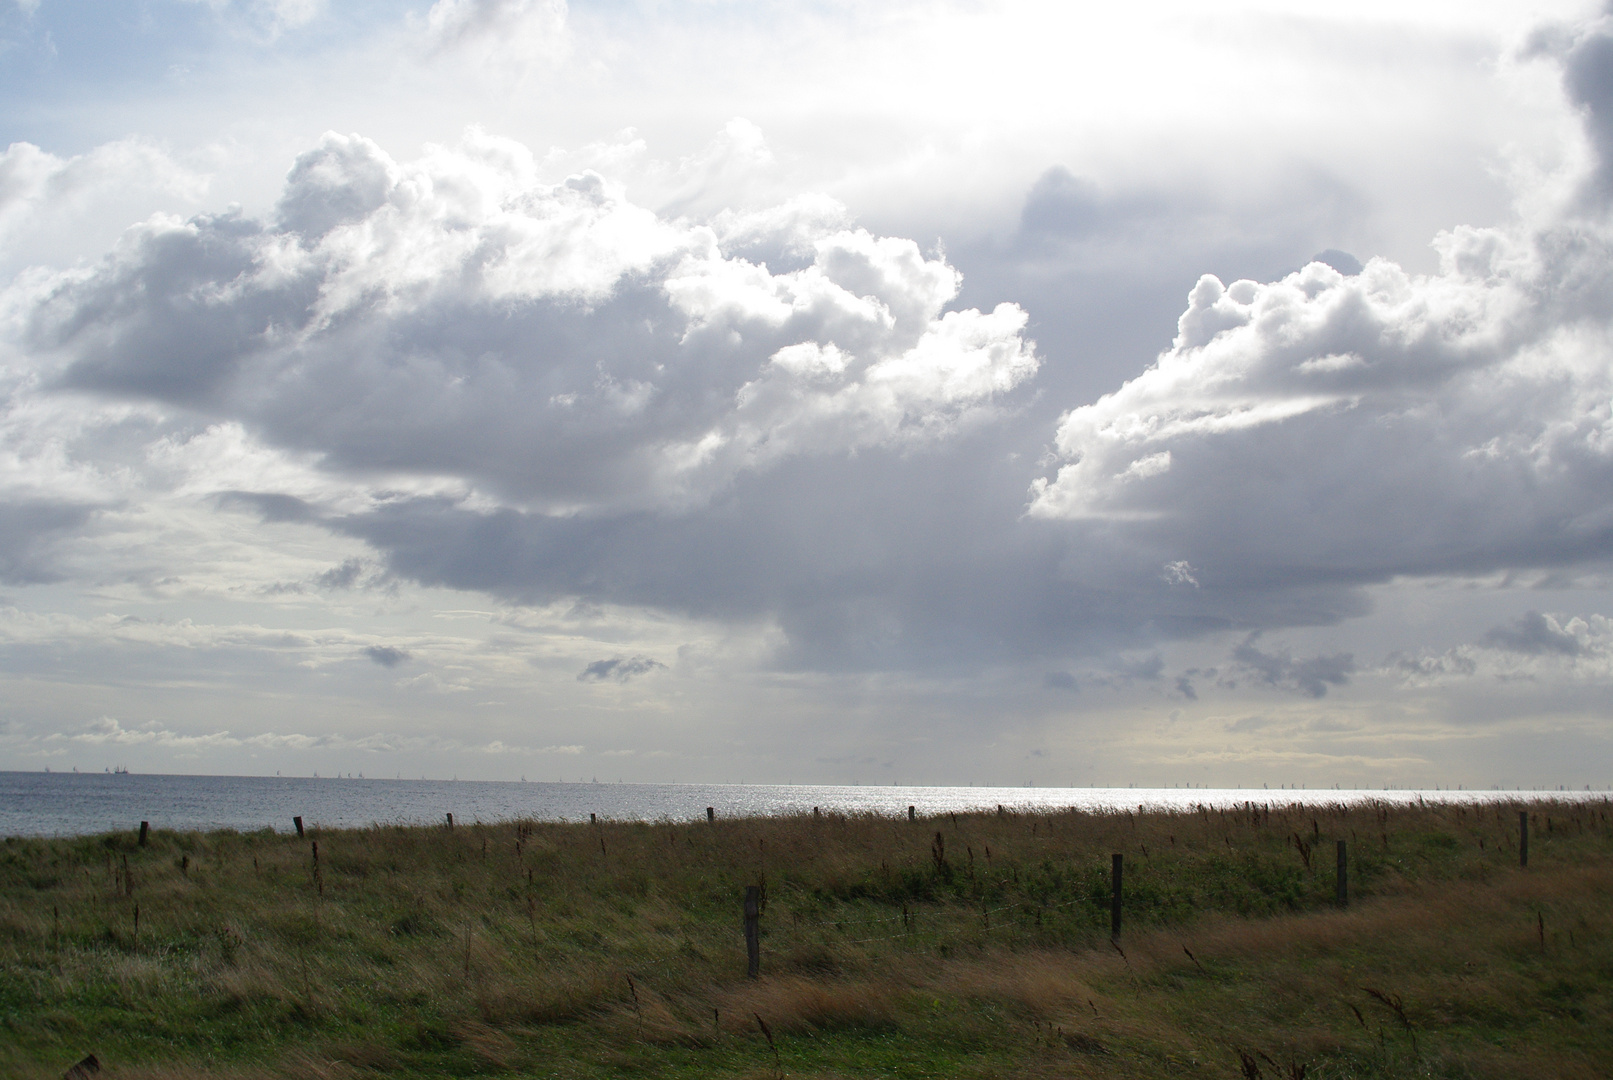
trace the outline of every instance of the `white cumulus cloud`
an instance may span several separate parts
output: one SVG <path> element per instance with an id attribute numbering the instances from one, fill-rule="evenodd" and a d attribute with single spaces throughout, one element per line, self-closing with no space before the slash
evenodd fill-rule
<path id="1" fill-rule="evenodd" d="M 1608 405 L 1613 394 L 1613 291 L 1608 232 L 1600 221 L 1570 220 L 1537 229 L 1457 229 L 1440 237 L 1441 270 L 1420 276 L 1379 258 L 1351 277 L 1318 262 L 1271 283 L 1199 280 L 1173 346 L 1148 371 L 1096 402 L 1067 412 L 1057 428 L 1058 473 L 1034 485 L 1030 513 L 1047 519 L 1142 518 L 1159 533 L 1193 542 L 1194 561 L 1228 572 L 1228 563 L 1301 572 L 1308 566 L 1362 576 L 1569 562 L 1599 555 L 1613 536 L 1613 416 Z"/>
<path id="2" fill-rule="evenodd" d="M 1019 307 L 952 310 L 959 273 L 909 240 L 876 236 L 813 216 L 777 215 L 772 236 L 757 215 L 727 221 L 750 247 L 771 247 L 774 264 L 729 253 L 719 226 L 665 219 L 631 202 L 620 187 L 592 171 L 544 184 L 524 146 L 472 132 L 463 144 L 402 165 L 363 137 L 329 135 L 295 162 L 272 222 L 231 214 L 145 221 L 99 264 L 21 281 L 7 298 L 17 347 L 56 386 L 191 409 L 211 419 L 220 450 L 237 433 L 214 478 L 231 489 L 256 479 L 304 499 L 296 455 L 332 471 L 457 479 L 505 503 L 552 513 L 700 503 L 744 473 L 797 454 L 832 453 L 940 437 L 1030 377 L 1038 365 Z M 176 461 L 198 445 L 193 436 L 166 442 L 159 456 Z M 291 458 L 273 459 L 239 439 L 243 431 Z"/>

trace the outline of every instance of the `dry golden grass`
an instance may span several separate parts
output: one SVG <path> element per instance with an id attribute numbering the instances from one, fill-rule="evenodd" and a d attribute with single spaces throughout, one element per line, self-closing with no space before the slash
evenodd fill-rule
<path id="1" fill-rule="evenodd" d="M 724 1016 L 725 1030 L 736 1031 L 752 1028 L 755 1015 L 764 1018 L 774 1031 L 786 1034 L 804 1031 L 852 1027 L 875 1028 L 889 1027 L 895 1023 L 899 1001 L 911 989 L 895 976 L 817 979 L 794 976 L 779 976 L 731 986 L 714 998 Z"/>

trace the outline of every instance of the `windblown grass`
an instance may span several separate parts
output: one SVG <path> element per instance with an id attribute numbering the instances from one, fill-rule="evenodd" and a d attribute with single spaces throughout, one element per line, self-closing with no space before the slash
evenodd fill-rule
<path id="1" fill-rule="evenodd" d="M 113 1078 L 455 1076 L 934 1076 L 1591 1077 L 1613 1073 L 1613 841 L 1606 802 L 1536 804 L 1529 870 L 1517 869 L 1517 806 L 1279 807 L 1178 813 L 949 815 L 916 822 L 867 816 L 583 825 L 528 823 L 312 831 L 306 840 L 274 833 L 155 834 L 140 848 L 133 833 L 54 840 L 6 839 L 0 854 L 0 1074 L 51 1078 L 92 1050 Z M 739 914 L 744 885 L 764 883 L 763 979 L 747 981 Z M 1126 855 L 1126 927 L 1118 949 L 1108 942 L 1110 852 Z M 1333 909 L 1335 839 L 1350 841 L 1352 906 Z"/>

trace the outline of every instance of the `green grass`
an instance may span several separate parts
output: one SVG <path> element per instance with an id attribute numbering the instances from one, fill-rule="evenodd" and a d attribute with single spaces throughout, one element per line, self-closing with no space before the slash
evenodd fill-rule
<path id="1" fill-rule="evenodd" d="M 1132 814 L 977 814 L 908 822 L 867 816 L 585 826 L 522 822 L 440 828 L 312 829 L 307 840 L 273 833 L 156 833 L 140 848 L 133 833 L 51 840 L 7 838 L 0 854 L 0 1074 L 51 1078 L 91 1051 L 114 1077 L 561 1076 L 1117 1076 L 1401 1077 L 1601 1077 L 1613 1070 L 1613 840 L 1606 802 L 1535 805 L 1529 870 L 1517 869 L 1517 807 L 1346 807 Z M 739 905 L 746 884 L 764 884 L 763 978 L 747 980 Z M 1126 855 L 1125 931 L 1118 949 L 1108 940 L 1110 852 Z M 1350 841 L 1351 907 L 1334 909 L 1334 840 Z"/>

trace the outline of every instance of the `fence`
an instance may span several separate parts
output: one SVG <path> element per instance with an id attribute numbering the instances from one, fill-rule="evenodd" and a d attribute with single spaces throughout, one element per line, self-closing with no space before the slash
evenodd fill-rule
<path id="1" fill-rule="evenodd" d="M 920 937 L 957 939 L 961 933 L 958 921 L 979 919 L 978 932 L 990 936 L 993 916 L 997 916 L 999 929 L 1006 923 L 1004 916 L 1024 912 L 1039 924 L 1050 913 L 1090 903 L 1089 897 L 1079 897 L 1058 902 L 1033 902 L 1021 900 L 968 912 L 957 908 L 911 909 L 905 904 L 900 915 L 861 918 L 844 916 L 804 921 L 798 915 L 767 930 L 768 937 L 800 937 L 803 930 L 830 929 L 842 934 L 855 927 L 895 931 L 851 938 L 837 938 L 837 944 L 848 946 L 913 940 Z M 764 885 L 746 885 L 741 905 L 747 976 L 759 978 L 762 966 Z M 1110 941 L 1120 950 L 1124 909 L 1124 854 L 1117 852 L 1111 855 L 1110 890 Z M 1348 842 L 1337 839 L 1334 902 L 1340 909 L 1349 905 Z M 1519 868 L 1528 868 L 1529 811 L 1519 811 Z M 674 954 L 660 959 L 640 963 L 634 966 L 644 970 L 676 959 L 682 954 Z M 720 948 L 730 947 L 732 939 L 721 933 L 707 940 Z M 908 820 L 916 821 L 915 808 L 909 807 Z M 713 820 L 713 811 L 708 807 L 708 822 Z M 692 949 L 692 935 L 685 935 Z M 1304 851 L 1309 866 L 1309 847 Z M 938 833 L 936 843 L 943 843 Z"/>
<path id="2" fill-rule="evenodd" d="M 741 930 L 748 977 L 759 977 L 763 970 L 764 937 L 769 946 L 789 948 L 821 943 L 850 946 L 903 942 L 919 945 L 942 945 L 963 940 L 967 933 L 987 937 L 1016 927 L 1016 920 L 1039 929 L 1048 918 L 1076 908 L 1098 909 L 1092 892 L 1060 900 L 1022 899 L 970 909 L 960 906 L 903 904 L 900 914 L 863 916 L 843 914 L 828 918 L 803 918 L 800 911 L 789 912 L 787 918 L 766 918 L 766 881 L 744 886 L 737 927 L 689 926 L 678 930 L 679 946 L 660 958 L 635 958 L 627 964 L 633 971 L 651 968 L 685 957 L 717 958 L 735 947 L 734 929 Z M 1108 892 L 1109 938 L 1117 948 L 1120 944 L 1126 907 L 1124 854 L 1111 854 Z M 1347 841 L 1337 839 L 1334 901 L 1340 908 L 1349 904 L 1349 865 Z M 1529 850 L 1529 810 L 1520 810 L 1517 837 L 1519 866 L 1527 869 Z M 931 853 L 938 869 L 947 866 L 944 837 L 937 831 Z M 312 846 L 312 873 L 316 890 L 323 896 L 317 839 Z M 1309 869 L 1311 848 L 1295 834 L 1294 844 L 1299 847 Z M 1259 820 L 1263 808 L 1251 802 L 1240 809 Z M 141 821 L 138 844 L 144 847 L 149 834 L 149 822 Z M 297 837 L 307 837 L 302 816 L 292 818 Z M 706 807 L 706 824 L 716 824 L 715 808 Z M 443 822 L 448 830 L 454 829 L 454 815 L 448 812 Z M 907 821 L 917 823 L 916 807 L 908 806 Z M 590 824 L 599 825 L 597 814 L 590 814 Z M 823 820 L 815 806 L 813 821 Z M 132 881 L 125 870 L 125 885 Z"/>

